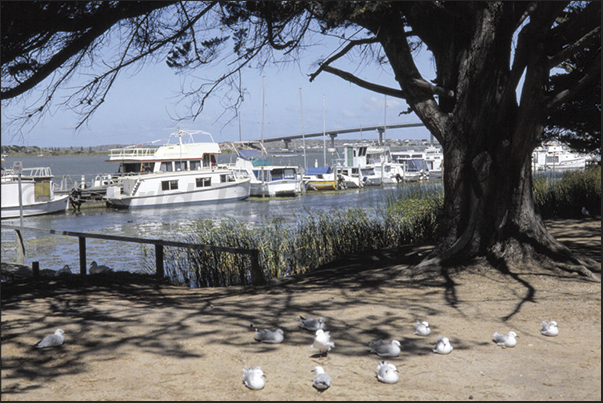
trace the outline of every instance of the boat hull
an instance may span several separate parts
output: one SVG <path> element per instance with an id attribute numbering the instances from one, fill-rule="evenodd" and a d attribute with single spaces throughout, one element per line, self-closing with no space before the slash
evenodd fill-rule
<path id="1" fill-rule="evenodd" d="M 69 196 L 56 196 L 53 200 L 24 205 L 23 208 L 23 217 L 57 213 L 60 212 L 65 212 L 69 207 Z M 20 207 L 18 206 L 2 206 L 1 211 L 1 219 L 20 218 Z"/>
<path id="2" fill-rule="evenodd" d="M 138 179 L 134 184 L 135 191 L 130 195 L 121 193 L 121 187 L 112 187 L 108 189 L 105 199 L 107 206 L 121 208 L 137 208 L 206 203 L 243 200 L 250 196 L 250 182 L 249 178 L 215 184 L 205 187 L 195 187 L 190 183 L 183 182 L 179 190 L 162 191 L 155 185 L 162 182 L 185 178 L 190 174 L 166 175 L 147 175 Z M 128 183 L 124 181 L 124 188 L 128 189 Z M 197 172 L 192 174 L 196 176 Z"/>

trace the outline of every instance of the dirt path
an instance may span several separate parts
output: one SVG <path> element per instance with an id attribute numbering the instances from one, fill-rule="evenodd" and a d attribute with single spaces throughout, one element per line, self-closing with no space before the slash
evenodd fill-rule
<path id="1" fill-rule="evenodd" d="M 280 281 L 264 287 L 193 290 L 145 281 L 111 283 L 103 279 L 77 287 L 63 282 L 2 288 L 2 400 L 448 400 L 601 400 L 601 285 L 570 274 L 544 272 L 534 274 L 520 270 L 505 277 L 496 271 L 473 268 L 455 277 L 419 282 L 404 277 L 405 269 L 429 249 L 416 247 L 349 259 L 302 277 Z M 577 251 L 601 261 L 601 221 L 562 220 L 546 223 L 558 238 Z M 400 370 L 400 381 L 394 385 L 378 383 L 375 374 L 379 357 L 368 353 L 367 342 L 379 339 L 401 341 L 403 353 L 391 360 Z M 323 316 L 336 347 L 323 359 L 310 347 L 314 335 L 299 328 L 299 315 Z M 254 342 L 250 324 L 263 328 L 281 327 L 285 332 L 284 344 L 267 345 Z M 268 378 L 265 389 L 251 392 L 242 383 L 242 368 L 260 365 Z M 31 345 L 60 326 L 65 331 L 66 345 L 54 350 L 32 350 Z M 313 368 L 320 364 L 333 378 L 333 386 L 322 394 L 312 388 Z M 512 329 L 520 335 L 517 347 L 504 349 L 490 341 L 494 330 L 505 334 Z M 455 349 L 448 356 L 437 355 L 431 351 L 439 334 L 449 337 Z M 539 333 L 541 321 L 557 320 L 561 334 L 556 337 L 545 337 Z M 429 320 L 433 333 L 426 337 L 413 336 L 415 319 Z"/>

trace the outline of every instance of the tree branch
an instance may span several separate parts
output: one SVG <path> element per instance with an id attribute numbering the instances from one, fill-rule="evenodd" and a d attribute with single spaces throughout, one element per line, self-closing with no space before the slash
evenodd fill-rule
<path id="1" fill-rule="evenodd" d="M 590 31 L 573 43 L 568 45 L 555 55 L 549 57 L 549 68 L 557 67 L 560 63 L 569 58 L 577 51 L 581 49 L 585 44 L 587 42 L 593 39 L 596 35 L 600 36 L 601 30 L 601 26 L 599 25 Z"/>
<path id="2" fill-rule="evenodd" d="M 321 65 L 317 71 L 310 75 L 310 83 L 329 65 L 336 60 L 340 58 L 346 54 L 354 47 L 358 45 L 361 45 L 375 43 L 378 41 L 376 37 L 369 38 L 350 41 L 342 50 L 325 61 Z"/>
<path id="3" fill-rule="evenodd" d="M 594 58 L 595 62 L 590 67 L 587 73 L 583 75 L 576 83 L 577 84 L 560 91 L 547 103 L 547 109 L 549 114 L 553 112 L 557 107 L 563 103 L 568 101 L 577 94 L 587 85 L 591 83 L 598 78 L 600 79 L 601 61 L 600 50 L 598 56 Z"/>
<path id="4" fill-rule="evenodd" d="M 405 99 L 406 97 L 403 91 L 391 88 L 368 82 L 359 78 L 352 74 L 333 67 L 332 66 L 324 65 L 323 71 L 333 74 L 350 82 L 368 90 L 395 97 Z"/>

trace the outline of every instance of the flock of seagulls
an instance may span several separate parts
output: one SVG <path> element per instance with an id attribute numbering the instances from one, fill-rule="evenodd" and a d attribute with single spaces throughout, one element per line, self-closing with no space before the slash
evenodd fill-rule
<path id="1" fill-rule="evenodd" d="M 310 331 L 315 333 L 314 343 L 310 347 L 318 350 L 320 355 L 327 355 L 329 351 L 335 347 L 335 343 L 331 341 L 330 332 L 325 330 L 325 321 L 323 317 L 315 318 L 300 316 L 300 328 Z M 401 352 L 401 343 L 396 339 L 388 343 L 380 339 L 368 343 L 370 352 L 381 357 L 397 357 Z M 377 366 L 376 379 L 381 382 L 391 384 L 398 382 L 400 377 L 398 368 L 389 361 L 379 361 Z M 262 389 L 265 385 L 265 375 L 259 366 L 243 369 L 243 383 L 249 388 L 255 390 Z M 279 328 L 274 331 L 267 329 L 255 329 L 255 340 L 265 343 L 281 343 L 284 339 L 284 331 Z M 321 392 L 326 390 L 332 385 L 332 379 L 320 365 L 311 370 L 315 373 L 312 386 Z M 513 330 L 505 334 L 494 332 L 493 341 L 504 348 L 513 347 L 517 344 L 516 338 L 519 337 Z M 454 349 L 448 337 L 439 336 L 435 346 L 432 351 L 437 354 L 450 354 Z M 543 320 L 541 334 L 548 336 L 557 336 L 559 332 L 556 321 L 547 322 Z M 431 329 L 428 322 L 416 320 L 414 335 L 427 336 L 431 334 Z"/>
<path id="2" fill-rule="evenodd" d="M 329 351 L 335 347 L 335 343 L 331 341 L 329 332 L 324 330 L 325 322 L 323 318 L 314 319 L 300 316 L 301 328 L 315 332 L 315 338 L 311 347 L 318 350 L 321 355 L 327 355 Z M 262 390 L 266 385 L 265 375 L 260 366 L 243 368 L 243 384 L 251 390 Z M 369 342 L 370 352 L 382 357 L 397 357 L 401 352 L 401 344 L 397 339 L 387 343 L 382 340 L 378 340 L 373 342 Z M 399 372 L 395 365 L 388 361 L 380 361 L 377 366 L 376 379 L 382 383 L 393 384 L 399 381 Z M 268 329 L 255 329 L 254 339 L 259 342 L 274 344 L 282 343 L 284 339 L 284 331 L 279 328 L 273 331 Z M 318 392 L 323 392 L 332 386 L 332 379 L 320 365 L 311 370 L 316 373 L 311 384 Z M 33 346 L 37 348 L 60 347 L 65 341 L 63 329 L 57 329 L 54 334 L 47 335 Z M 494 332 L 493 341 L 504 348 L 516 346 L 518 336 L 513 330 L 505 334 Z M 450 354 L 453 349 L 449 339 L 440 335 L 432 352 L 439 354 Z M 553 321 L 548 322 L 544 321 L 541 324 L 541 334 L 553 337 L 559 334 L 557 323 Z M 417 320 L 414 335 L 428 336 L 432 332 L 428 323 Z"/>

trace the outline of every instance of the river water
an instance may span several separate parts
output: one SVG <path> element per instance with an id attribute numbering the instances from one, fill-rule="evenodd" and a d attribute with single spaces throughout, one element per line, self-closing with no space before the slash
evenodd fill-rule
<path id="1" fill-rule="evenodd" d="M 197 205 L 170 206 L 129 210 L 121 210 L 102 208 L 84 209 L 79 213 L 69 212 L 33 217 L 24 217 L 23 226 L 64 231 L 84 232 L 155 239 L 166 239 L 185 242 L 192 221 L 199 218 L 220 219 L 228 217 L 253 225 L 265 223 L 277 218 L 283 222 L 295 222 L 297 216 L 305 214 L 309 211 L 326 211 L 351 208 L 368 209 L 379 209 L 385 205 L 389 192 L 396 192 L 402 184 L 334 192 L 308 192 L 297 197 L 287 198 L 250 198 L 246 200 Z M 35 231 L 25 231 L 26 265 L 38 260 L 40 268 L 59 269 L 66 263 L 73 269 L 79 267 L 79 246 L 77 237 L 53 235 Z M 62 156 L 58 157 L 6 157 L 6 166 L 11 168 L 15 161 L 21 161 L 24 167 L 50 167 L 58 184 L 64 177 L 78 181 L 83 174 L 87 183 L 97 174 L 116 172 L 118 164 L 106 162 L 107 156 Z M 139 244 L 90 239 L 86 239 L 88 265 L 94 259 L 99 264 L 105 264 L 117 270 L 138 271 L 143 270 L 142 248 Z M 14 261 L 16 256 L 15 230 L 2 229 L 2 261 Z M 300 155 L 272 158 L 274 164 L 289 164 L 303 166 L 304 157 Z M 323 153 L 307 153 L 306 158 L 309 164 L 323 160 Z M 226 154 L 220 156 L 218 162 L 234 162 L 234 156 Z M 2 220 L 4 224 L 20 225 L 18 219 Z"/>

